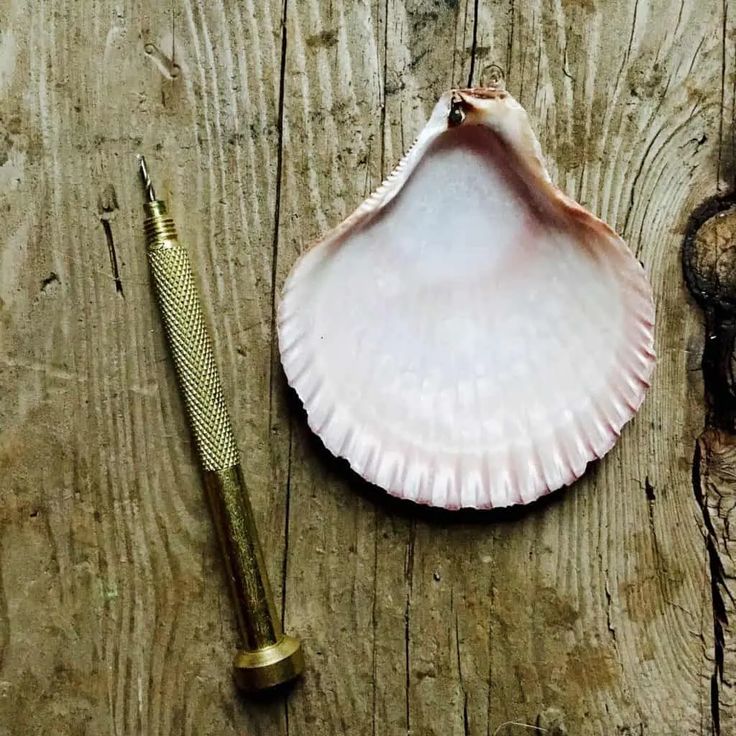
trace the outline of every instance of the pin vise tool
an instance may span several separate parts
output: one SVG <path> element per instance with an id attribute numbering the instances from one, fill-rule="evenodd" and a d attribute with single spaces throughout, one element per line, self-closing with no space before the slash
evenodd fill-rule
<path id="1" fill-rule="evenodd" d="M 138 156 L 139 173 L 145 190 L 145 235 L 152 280 L 174 366 L 203 473 L 204 482 L 228 575 L 242 644 L 234 659 L 234 679 L 243 692 L 257 692 L 285 683 L 297 677 L 303 671 L 303 654 L 298 640 L 284 633 L 272 596 L 230 417 L 225 402 L 211 342 L 188 254 L 179 242 L 176 229 L 163 201 L 157 198 L 143 156 Z"/>

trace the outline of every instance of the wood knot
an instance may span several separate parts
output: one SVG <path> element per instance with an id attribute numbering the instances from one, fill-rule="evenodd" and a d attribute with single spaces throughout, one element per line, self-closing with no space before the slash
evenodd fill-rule
<path id="1" fill-rule="evenodd" d="M 736 316 L 736 206 L 719 200 L 708 205 L 698 218 L 694 214 L 689 233 L 686 237 L 683 249 L 683 268 L 688 288 L 704 309 L 717 309 Z"/>
<path id="2" fill-rule="evenodd" d="M 707 425 L 736 433 L 736 380 L 733 369 L 736 334 L 736 196 L 709 199 L 695 211 L 690 219 L 683 245 L 683 271 L 688 288 L 703 310 L 705 317 L 705 336 L 702 367 L 708 410 Z"/>

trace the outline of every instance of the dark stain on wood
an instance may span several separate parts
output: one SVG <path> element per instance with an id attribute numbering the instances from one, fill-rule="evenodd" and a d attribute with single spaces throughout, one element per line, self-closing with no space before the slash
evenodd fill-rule
<path id="1" fill-rule="evenodd" d="M 736 200 L 732 195 L 707 201 L 694 212 L 687 228 L 683 249 L 683 271 L 688 288 L 702 309 L 705 317 L 705 339 L 702 366 L 708 409 L 708 425 L 736 433 L 736 388 L 734 384 L 733 355 L 736 326 Z"/>
<path id="2" fill-rule="evenodd" d="M 312 35 L 307 38 L 307 45 L 312 48 L 329 48 L 336 45 L 338 42 L 338 33 L 337 29 L 330 29 Z"/>
<path id="3" fill-rule="evenodd" d="M 736 602 L 730 564 L 736 540 L 732 533 L 730 524 L 736 503 L 736 381 L 734 377 L 736 326 L 736 208 L 734 195 L 708 199 L 691 215 L 683 246 L 683 272 L 689 290 L 703 310 L 705 321 L 705 336 L 702 360 L 702 369 L 707 409 L 706 426 L 696 444 L 692 467 L 692 484 L 694 497 L 702 515 L 702 523 L 710 574 L 713 637 L 713 670 L 711 675 L 710 704 L 713 734 L 722 734 L 722 704 L 731 697 L 723 692 L 728 685 L 724 675 L 736 660 L 736 647 L 730 623 L 736 610 Z"/>

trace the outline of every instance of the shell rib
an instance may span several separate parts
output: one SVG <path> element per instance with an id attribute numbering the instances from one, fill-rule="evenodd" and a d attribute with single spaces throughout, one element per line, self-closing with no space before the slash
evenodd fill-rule
<path id="1" fill-rule="evenodd" d="M 285 285 L 278 313 L 279 346 L 286 377 L 304 404 L 310 426 L 332 453 L 346 459 L 357 473 L 396 496 L 448 509 L 496 507 L 527 503 L 580 477 L 589 462 L 611 450 L 623 426 L 641 406 L 654 364 L 652 292 L 641 266 L 614 231 L 551 184 L 524 109 L 503 89 L 454 90 L 442 96 L 416 142 L 386 181 L 355 212 L 299 258 Z"/>

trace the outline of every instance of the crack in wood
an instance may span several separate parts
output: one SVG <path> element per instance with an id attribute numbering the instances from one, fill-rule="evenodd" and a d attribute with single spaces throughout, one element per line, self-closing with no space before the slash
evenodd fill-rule
<path id="1" fill-rule="evenodd" d="M 8 605 L 4 587 L 3 572 L 3 535 L 0 533 L 0 668 L 2 668 L 5 659 L 5 655 L 10 639 L 10 621 L 8 613 Z M 0 525 L 0 532 L 4 532 L 3 525 Z"/>
<path id="2" fill-rule="evenodd" d="M 514 36 L 515 10 L 515 0 L 510 0 L 510 5 L 508 13 L 510 17 L 509 20 L 509 30 L 507 47 L 506 52 L 506 57 L 505 74 L 510 75 L 511 73 Z"/>
<path id="3" fill-rule="evenodd" d="M 733 371 L 736 334 L 736 262 L 733 257 L 736 240 L 736 210 L 733 206 L 733 196 L 705 201 L 690 217 L 683 246 L 683 271 L 688 288 L 703 310 L 705 317 L 705 337 L 702 361 L 702 368 L 707 410 L 705 429 L 696 442 L 692 464 L 692 492 L 701 514 L 709 569 L 713 635 L 713 670 L 710 676 L 710 710 L 712 735 L 719 736 L 722 732 L 722 690 L 726 683 L 724 679 L 725 658 L 730 639 L 728 611 L 736 608 L 736 601 L 729 587 L 723 554 L 730 556 L 728 511 L 723 512 L 721 504 L 725 495 L 732 496 L 736 474 L 736 384 Z M 714 521 L 710 500 L 714 497 L 718 525 Z"/>
<path id="4" fill-rule="evenodd" d="M 110 220 L 106 217 L 102 217 L 100 220 L 105 236 L 109 254 L 112 274 L 116 291 L 124 298 L 124 293 L 123 286 L 120 274 L 116 250 Z"/>
<path id="5" fill-rule="evenodd" d="M 659 129 L 650 141 L 645 150 L 635 174 L 631 185 L 629 202 L 622 229 L 622 234 L 627 238 L 629 237 L 628 228 L 630 218 L 636 202 L 638 184 L 643 172 L 649 156 L 663 129 Z"/>
<path id="6" fill-rule="evenodd" d="M 478 44 L 477 46 L 478 24 L 479 4 L 479 0 L 475 0 L 474 3 L 473 29 L 471 47 L 471 56 L 469 73 L 467 86 L 470 88 L 473 86 L 473 82 Z"/>
<path id="7" fill-rule="evenodd" d="M 293 432 L 291 417 L 288 422 L 288 444 L 287 467 L 284 516 L 284 546 L 282 562 L 281 579 L 282 591 L 281 600 L 281 614 L 284 627 L 286 627 L 286 585 L 288 572 L 289 550 L 290 512 L 292 481 Z"/>
<path id="8" fill-rule="evenodd" d="M 625 61 L 628 61 L 630 57 L 636 28 L 638 14 L 639 0 L 635 0 L 631 29 L 630 36 L 628 42 L 627 49 L 624 57 Z"/>
<path id="9" fill-rule="evenodd" d="M 287 26 L 288 0 L 283 0 L 281 24 L 281 55 L 279 75 L 279 86 L 277 112 L 277 154 L 274 217 L 271 266 L 271 323 L 270 327 L 271 347 L 271 371 L 269 381 L 269 429 L 273 424 L 273 395 L 275 379 L 275 367 L 280 365 L 276 355 L 277 347 L 276 325 L 277 321 L 277 279 L 278 271 L 282 181 L 283 173 L 284 125 L 285 93 L 287 41 Z"/>
<path id="10" fill-rule="evenodd" d="M 726 92 L 727 47 L 728 30 L 727 7 L 727 0 L 722 0 L 721 46 L 722 61 L 721 68 L 721 98 L 719 126 L 719 140 L 720 144 L 718 148 L 717 178 L 720 184 L 722 175 L 723 163 L 724 120 Z M 736 186 L 736 177 L 732 183 Z"/>
<path id="11" fill-rule="evenodd" d="M 696 443 L 692 466 L 692 484 L 694 496 L 701 511 L 706 534 L 705 539 L 709 563 L 714 641 L 714 671 L 711 676 L 710 705 L 712 724 L 712 733 L 716 736 L 720 736 L 720 705 L 719 684 L 723 679 L 723 668 L 725 643 L 724 628 L 728 623 L 723 595 L 720 589 L 726 585 L 722 563 L 719 556 L 717 539 L 701 480 L 701 468 L 702 458 L 701 439 Z"/>
<path id="12" fill-rule="evenodd" d="M 406 675 L 405 680 L 405 708 L 406 730 L 407 735 L 411 733 L 410 704 L 410 686 L 411 682 L 410 659 L 410 625 L 413 585 L 414 555 L 416 536 L 416 520 L 412 519 L 409 539 L 407 543 L 405 570 L 405 575 L 407 582 L 404 617 L 404 648 Z"/>
<path id="13" fill-rule="evenodd" d="M 653 504 L 656 500 L 656 493 L 655 489 L 650 480 L 648 476 L 645 479 L 645 493 L 648 503 Z M 651 515 L 651 509 L 650 511 L 650 517 Z"/>
<path id="14" fill-rule="evenodd" d="M 464 736 L 470 736 L 470 730 L 468 706 L 468 695 L 464 680 L 461 659 L 459 629 L 459 617 L 454 605 L 454 588 L 451 591 L 451 609 L 454 613 L 454 626 L 456 658 L 458 677 L 463 700 L 463 730 Z"/>
<path id="15" fill-rule="evenodd" d="M 604 589 L 606 600 L 606 619 L 607 627 L 612 639 L 616 653 L 620 664 L 620 657 L 618 652 L 617 639 L 617 635 L 615 625 L 613 624 L 612 611 L 612 597 L 608 575 L 608 571 L 606 571 L 604 585 Z"/>
<path id="16" fill-rule="evenodd" d="M 372 680 L 371 684 L 372 690 L 371 696 L 372 710 L 372 717 L 371 730 L 372 736 L 376 736 L 377 730 L 376 708 L 377 698 L 377 661 L 376 656 L 377 626 L 377 596 L 378 580 L 377 576 L 378 564 L 378 507 L 374 511 L 374 526 L 373 530 L 374 542 L 373 577 L 373 593 L 371 617 L 372 635 Z"/>
<path id="17" fill-rule="evenodd" d="M 654 507 L 656 499 L 656 491 L 648 476 L 646 476 L 644 486 L 648 509 L 648 520 L 652 541 L 654 557 L 654 564 L 657 574 L 657 579 L 662 589 L 662 593 L 665 594 L 667 587 L 664 582 L 667 578 L 666 566 L 661 552 L 655 524 L 654 511 Z"/>
<path id="18" fill-rule="evenodd" d="M 382 76 L 380 123 L 380 160 L 379 164 L 380 168 L 379 175 L 381 182 L 386 178 L 385 164 L 386 142 L 385 137 L 387 106 L 386 101 L 387 90 L 388 56 L 388 24 L 389 0 L 385 0 L 384 9 L 383 63 Z"/>
<path id="19" fill-rule="evenodd" d="M 278 99 L 277 112 L 277 154 L 271 271 L 271 321 L 270 330 L 271 346 L 268 409 L 268 417 L 269 431 L 273 426 L 273 400 L 275 367 L 281 365 L 277 358 L 277 340 L 276 331 L 277 309 L 277 283 L 279 252 L 283 165 L 285 97 L 287 46 L 288 0 L 283 0 L 281 22 L 281 38 Z M 282 563 L 281 613 L 284 628 L 286 625 L 287 579 L 288 573 L 291 508 L 293 445 L 293 430 L 291 414 L 288 421 L 288 447 L 284 515 L 284 545 Z M 290 734 L 289 703 L 285 696 L 283 702 L 284 728 L 286 736 Z"/>

